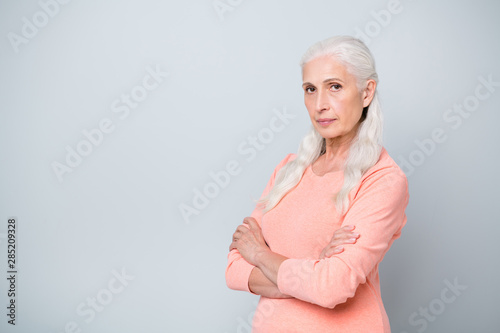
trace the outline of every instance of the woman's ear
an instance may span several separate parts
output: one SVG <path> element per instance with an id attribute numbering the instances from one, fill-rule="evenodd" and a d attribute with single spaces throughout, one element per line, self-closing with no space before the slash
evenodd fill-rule
<path id="1" fill-rule="evenodd" d="M 367 79 L 367 84 L 365 89 L 363 91 L 363 107 L 365 107 L 369 106 L 374 96 L 374 95 L 376 88 L 377 83 L 372 79 L 368 80 Z"/>

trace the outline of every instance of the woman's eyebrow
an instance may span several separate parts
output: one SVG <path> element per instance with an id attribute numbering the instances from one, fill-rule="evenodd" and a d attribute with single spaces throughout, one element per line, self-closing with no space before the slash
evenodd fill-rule
<path id="1" fill-rule="evenodd" d="M 328 78 L 324 80 L 323 79 L 323 83 L 327 83 L 333 81 L 345 82 L 342 79 L 338 78 Z M 313 86 L 315 85 L 309 82 L 304 82 L 302 85 L 303 87 L 309 85 Z"/>
<path id="2" fill-rule="evenodd" d="M 333 81 L 337 81 L 344 82 L 342 79 L 338 78 L 328 78 L 324 80 L 323 83 L 325 83 Z"/>

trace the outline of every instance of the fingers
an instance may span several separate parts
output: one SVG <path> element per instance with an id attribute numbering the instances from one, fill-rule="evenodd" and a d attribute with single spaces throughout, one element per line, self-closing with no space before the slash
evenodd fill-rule
<path id="1" fill-rule="evenodd" d="M 355 226 L 353 225 L 347 225 L 342 227 L 335 231 L 333 236 L 329 243 L 323 250 L 320 255 L 320 259 L 328 258 L 332 256 L 343 252 L 344 250 L 343 245 L 350 244 L 355 244 L 360 236 L 360 233 L 354 232 Z"/>
<path id="2" fill-rule="evenodd" d="M 245 217 L 242 224 L 237 227 L 236 230 L 233 234 L 232 238 L 232 242 L 229 247 L 230 252 L 233 249 L 237 249 L 237 241 L 243 237 L 243 236 L 249 232 L 256 231 L 258 230 L 258 232 L 253 234 L 255 234 L 259 235 L 261 232 L 260 227 L 255 218 L 251 217 Z"/>
<path id="3" fill-rule="evenodd" d="M 258 224 L 254 218 L 252 217 L 246 217 L 241 225 L 238 226 L 232 236 L 232 242 L 230 245 L 229 250 L 236 249 L 237 247 L 237 243 L 236 245 L 237 240 L 241 238 L 241 237 L 252 229 L 256 227 L 260 228 Z"/>
<path id="4" fill-rule="evenodd" d="M 329 247 L 324 249 L 321 254 L 319 258 L 320 259 L 330 258 L 332 256 L 336 254 L 342 253 L 344 251 L 344 247 L 342 246 L 338 246 L 336 247 Z"/>
<path id="5" fill-rule="evenodd" d="M 353 231 L 356 227 L 352 225 L 348 225 L 336 230 L 332 238 L 331 243 L 338 242 L 343 242 L 352 243 L 356 241 L 360 236 L 359 233 Z"/>
<path id="6" fill-rule="evenodd" d="M 248 232 L 249 228 L 247 226 L 243 225 L 239 225 L 236 229 L 235 233 L 243 233 L 241 234 Z"/>
<path id="7" fill-rule="evenodd" d="M 256 229 L 256 228 L 260 229 L 260 227 L 256 220 L 252 217 L 247 217 L 243 220 L 243 224 L 239 225 L 236 230 L 235 233 L 235 234 L 239 232 L 240 233 L 244 233 L 248 231 L 250 229 Z"/>
<path id="8" fill-rule="evenodd" d="M 243 221 L 243 225 L 251 229 L 257 228 L 261 228 L 260 227 L 255 219 L 256 218 L 250 217 L 245 217 Z"/>
<path id="9" fill-rule="evenodd" d="M 232 238 L 232 242 L 229 247 L 229 251 L 230 251 L 237 248 L 237 244 L 236 243 L 238 239 L 240 239 L 245 232 L 249 229 L 245 227 L 240 225 L 240 227 L 239 225 L 234 233 L 233 232 Z"/>
<path id="10" fill-rule="evenodd" d="M 244 221 L 252 221 L 256 223 L 257 223 L 256 219 L 250 216 L 247 217 L 246 218 L 245 216 Z"/>
<path id="11" fill-rule="evenodd" d="M 342 246 L 337 246 L 339 247 L 331 248 L 325 252 L 325 257 L 331 257 L 333 255 L 341 253 L 344 251 L 344 247 Z"/>
<path id="12" fill-rule="evenodd" d="M 250 228 L 246 225 L 239 225 L 236 229 L 236 230 L 233 234 L 233 239 L 236 238 L 241 238 L 242 235 L 250 231 Z"/>

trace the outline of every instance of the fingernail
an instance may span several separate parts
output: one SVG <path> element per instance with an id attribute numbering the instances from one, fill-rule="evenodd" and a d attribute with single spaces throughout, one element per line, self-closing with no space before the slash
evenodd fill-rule
<path id="1" fill-rule="evenodd" d="M 355 237 L 359 237 L 359 233 L 353 233 L 354 238 Z"/>
<path id="2" fill-rule="evenodd" d="M 357 240 L 354 238 L 350 238 L 349 240 L 350 242 L 354 242 Z"/>

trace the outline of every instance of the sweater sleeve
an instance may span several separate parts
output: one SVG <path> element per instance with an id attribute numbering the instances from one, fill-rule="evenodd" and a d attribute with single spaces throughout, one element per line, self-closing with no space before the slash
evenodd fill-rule
<path id="1" fill-rule="evenodd" d="M 353 297 L 359 285 L 365 283 L 367 278 L 381 261 L 394 240 L 400 236 L 401 230 L 406 222 L 405 209 L 408 203 L 408 186 L 406 177 L 398 167 L 390 167 L 377 170 L 363 179 L 360 185 L 351 192 L 349 207 L 344 217 L 342 225 L 355 225 L 355 231 L 359 233 L 360 237 L 355 244 L 346 244 L 342 253 L 321 260 L 307 259 L 288 259 L 283 262 L 278 270 L 277 285 L 281 292 L 299 299 L 328 308 L 333 308 L 338 304 L 343 303 L 349 298 Z"/>
<path id="2" fill-rule="evenodd" d="M 252 270 L 255 266 L 248 263 L 241 255 L 237 249 L 232 249 L 228 255 L 228 262 L 225 273 L 226 283 L 230 289 L 252 292 L 249 290 L 248 283 L 249 277 Z M 264 198 L 270 191 L 274 184 L 277 173 L 284 165 L 295 158 L 296 154 L 288 154 L 278 165 L 271 176 L 260 198 Z M 260 226 L 263 213 L 263 205 L 257 204 L 250 216 L 256 219 L 256 220 Z"/>

